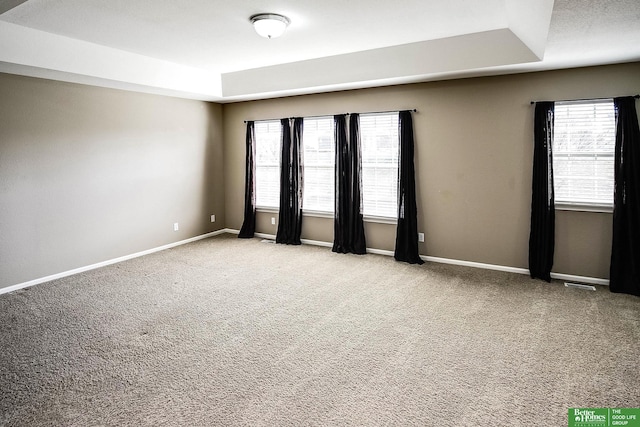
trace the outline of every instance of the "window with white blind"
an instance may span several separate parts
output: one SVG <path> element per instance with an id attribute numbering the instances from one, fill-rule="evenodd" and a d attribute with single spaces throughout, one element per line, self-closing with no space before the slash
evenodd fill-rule
<path id="1" fill-rule="evenodd" d="M 397 202 L 399 141 L 398 130 L 398 113 L 387 113 L 365 114 L 360 115 L 360 129 L 362 157 L 363 212 L 365 216 L 376 217 L 397 218 L 398 200 Z"/>
<path id="2" fill-rule="evenodd" d="M 335 153 L 334 132 L 334 121 L 332 116 L 324 117 L 304 118 L 302 143 L 304 156 L 303 183 L 303 206 L 305 211 L 313 211 L 330 213 L 334 212 Z"/>
<path id="3" fill-rule="evenodd" d="M 256 169 L 255 183 L 256 199 L 256 208 L 264 208 L 279 209 L 280 183 L 280 159 L 281 125 L 279 120 L 274 121 L 259 121 L 255 122 Z"/>
<path id="4" fill-rule="evenodd" d="M 580 206 L 596 208 L 609 208 L 613 206 L 614 180 L 615 118 L 613 100 L 603 100 L 556 102 L 554 118 L 553 164 L 555 203 L 561 206 Z"/>

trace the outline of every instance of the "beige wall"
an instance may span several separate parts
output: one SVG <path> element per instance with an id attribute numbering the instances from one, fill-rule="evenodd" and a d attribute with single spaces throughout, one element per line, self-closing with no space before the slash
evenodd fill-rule
<path id="1" fill-rule="evenodd" d="M 1 74 L 0 76 L 0 288 L 85 266 L 185 239 L 225 227 L 222 120 L 222 106 L 214 104 Z M 217 214 L 217 222 L 213 224 L 209 221 L 210 214 Z M 180 222 L 180 231 L 173 232 L 173 222 Z"/>
<path id="2" fill-rule="evenodd" d="M 221 105 L 8 75 L 0 73 L 0 288 L 17 284 L 167 244 L 226 227 L 239 230 L 242 222 L 244 187 L 244 120 L 382 110 L 417 108 L 415 123 L 419 227 L 427 239 L 419 248 L 424 255 L 527 268 L 532 151 L 532 109 L 529 100 L 586 98 L 634 94 L 640 91 L 640 63 L 592 68 L 428 83 Z M 604 278 L 608 277 L 611 234 L 611 214 L 557 212 L 555 272 Z M 365 223 L 368 247 L 393 250 L 395 235 L 394 225 Z M 303 226 L 303 238 L 331 242 L 333 237 L 332 219 L 306 217 Z M 276 228 L 270 224 L 271 213 L 258 215 L 257 231 L 274 235 Z M 173 232 L 173 222 L 180 222 L 180 231 Z M 216 214 L 217 223 L 209 223 L 209 215 Z"/>
<path id="3" fill-rule="evenodd" d="M 516 75 L 445 81 L 230 104 L 224 104 L 226 213 L 226 227 L 239 229 L 242 225 L 244 184 L 244 121 L 283 117 L 417 108 L 414 118 L 416 145 L 418 228 L 425 233 L 425 243 L 420 245 L 421 254 L 439 257 L 522 268 L 528 267 L 528 244 L 531 192 L 533 100 L 555 100 L 630 95 L 640 91 L 640 63 Z M 611 214 L 558 211 L 554 272 L 602 278 L 608 278 L 611 237 Z M 366 223 L 368 247 L 393 250 L 395 233 L 392 225 Z M 304 218 L 302 238 L 332 241 L 332 219 Z M 257 232 L 275 233 L 276 227 L 269 224 L 270 214 L 258 214 Z"/>

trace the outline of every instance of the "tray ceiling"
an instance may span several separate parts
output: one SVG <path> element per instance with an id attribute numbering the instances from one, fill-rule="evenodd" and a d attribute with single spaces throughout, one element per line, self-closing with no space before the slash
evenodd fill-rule
<path id="1" fill-rule="evenodd" d="M 594 0 L 412 0 L 397 2 L 366 0 L 339 1 L 287 0 L 234 2 L 215 0 L 56 0 L 0 0 L 0 71 L 88 84 L 220 102 L 225 102 L 403 83 L 633 61 L 640 60 L 640 11 L 635 0 L 601 2 Z M 291 25 L 281 38 L 270 40 L 258 37 L 248 20 L 251 15 L 263 12 L 281 13 L 291 18 Z"/>

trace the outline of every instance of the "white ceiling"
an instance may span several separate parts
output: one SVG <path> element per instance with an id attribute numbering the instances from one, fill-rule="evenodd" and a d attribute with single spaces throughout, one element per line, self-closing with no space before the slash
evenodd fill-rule
<path id="1" fill-rule="evenodd" d="M 640 60 L 640 3 L 636 0 L 405 0 L 395 2 L 379 0 L 252 0 L 244 1 L 200 0 L 0 0 L 0 72 L 4 72 L 204 100 L 223 102 L 462 77 L 564 68 Z M 248 22 L 251 15 L 265 12 L 285 14 L 292 23 L 281 38 L 270 40 L 259 37 Z"/>

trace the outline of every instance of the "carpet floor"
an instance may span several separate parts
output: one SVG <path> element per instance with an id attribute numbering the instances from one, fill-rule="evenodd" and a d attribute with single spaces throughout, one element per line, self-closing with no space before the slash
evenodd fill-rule
<path id="1" fill-rule="evenodd" d="M 543 283 L 521 275 L 430 263 L 420 266 L 398 263 L 389 257 L 333 254 L 328 248 L 310 246 L 292 247 L 223 235 L 6 294 L 0 296 L 0 426 L 93 426 L 98 425 L 213 426 L 564 426 L 569 407 L 640 407 L 640 298 L 612 293 L 600 286 L 596 292 L 565 288 L 561 282 Z"/>

